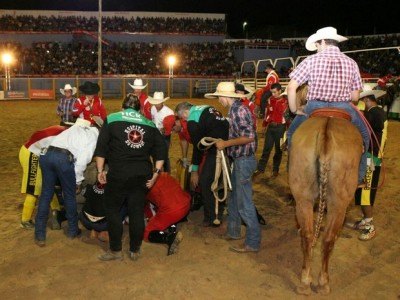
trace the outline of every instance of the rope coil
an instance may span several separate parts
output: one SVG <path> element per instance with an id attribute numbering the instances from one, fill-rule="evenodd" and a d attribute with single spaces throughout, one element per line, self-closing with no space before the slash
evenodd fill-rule
<path id="1" fill-rule="evenodd" d="M 219 203 L 225 201 L 227 197 L 228 193 L 228 189 L 232 191 L 232 186 L 230 178 L 230 170 L 228 167 L 226 155 L 224 150 L 217 150 L 216 159 L 216 167 L 215 171 L 214 180 L 211 186 L 211 191 L 213 192 L 215 199 L 215 218 L 212 224 L 218 225 L 222 222 L 218 219 L 219 207 Z M 209 137 L 205 137 L 200 140 L 197 146 L 198 148 L 203 150 L 207 150 L 213 146 L 219 141 L 223 139 Z M 219 199 L 218 189 L 219 191 L 219 180 L 222 175 L 223 189 L 223 197 Z"/>

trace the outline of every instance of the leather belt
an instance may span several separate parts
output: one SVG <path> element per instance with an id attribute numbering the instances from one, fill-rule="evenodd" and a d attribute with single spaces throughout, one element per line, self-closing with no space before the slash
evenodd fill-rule
<path id="1" fill-rule="evenodd" d="M 47 151 L 51 151 L 56 152 L 64 153 L 73 158 L 74 158 L 73 154 L 68 150 L 66 149 L 53 146 L 49 146 Z"/>

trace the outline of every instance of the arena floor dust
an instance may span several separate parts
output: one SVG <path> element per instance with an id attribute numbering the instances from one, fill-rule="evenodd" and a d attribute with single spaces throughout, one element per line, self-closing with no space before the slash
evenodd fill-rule
<path id="1" fill-rule="evenodd" d="M 56 102 L 52 101 L 1 101 L 0 106 L 1 149 L 0 164 L 0 299 L 59 299 L 63 298 L 78 299 L 151 299 L 285 299 L 296 298 L 295 288 L 298 283 L 302 261 L 299 238 L 294 222 L 294 206 L 285 202 L 288 191 L 285 154 L 281 168 L 281 175 L 272 181 L 268 172 L 254 183 L 254 199 L 259 210 L 268 222 L 263 226 L 262 247 L 258 254 L 236 254 L 228 250 L 231 242 L 220 239 L 221 229 L 205 229 L 198 226 L 201 220 L 201 211 L 192 214 L 188 223 L 182 226 L 184 237 L 179 253 L 168 258 L 163 245 L 144 243 L 142 255 L 139 261 L 133 262 L 127 259 L 121 262 L 100 262 L 96 257 L 107 247 L 100 242 L 89 240 L 85 230 L 82 238 L 72 241 L 67 239 L 63 231 L 48 231 L 46 248 L 39 248 L 33 242 L 33 232 L 19 228 L 23 197 L 20 193 L 21 169 L 18 160 L 18 152 L 21 145 L 34 131 L 59 123 L 55 112 Z M 357 239 L 357 232 L 343 229 L 341 237 L 337 240 L 330 264 L 331 299 L 398 299 L 400 292 L 400 248 L 398 228 L 400 228 L 400 162 L 399 157 L 400 123 L 391 121 L 389 125 L 388 142 L 385 151 L 386 176 L 385 185 L 377 194 L 375 221 L 377 236 L 372 241 L 362 242 Z M 319 271 L 320 263 L 320 242 L 315 249 L 312 274 L 315 282 Z M 170 154 L 173 163 L 180 156 L 180 149 L 175 135 Z M 121 101 L 104 101 L 109 113 L 119 110 Z M 360 215 L 358 208 L 351 206 L 348 214 L 352 219 Z M 210 103 L 218 107 L 216 100 L 192 100 L 195 104 Z M 167 104 L 173 108 L 180 100 L 170 100 Z M 125 231 L 124 246 L 127 251 L 127 235 Z M 315 292 L 310 299 L 321 297 Z M 264 141 L 261 137 L 259 151 Z"/>

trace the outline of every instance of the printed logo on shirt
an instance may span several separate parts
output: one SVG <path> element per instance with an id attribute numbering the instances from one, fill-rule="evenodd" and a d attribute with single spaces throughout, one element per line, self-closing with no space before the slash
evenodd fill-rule
<path id="1" fill-rule="evenodd" d="M 216 109 L 212 107 L 210 107 L 209 110 L 210 113 L 213 114 L 214 114 L 216 119 L 221 121 L 225 120 L 225 119 L 221 113 L 222 112 L 220 112 Z"/>
<path id="2" fill-rule="evenodd" d="M 93 191 L 97 194 L 104 194 L 104 185 L 99 183 L 98 181 L 94 186 L 93 184 Z"/>
<path id="3" fill-rule="evenodd" d="M 145 132 L 143 128 L 139 126 L 135 125 L 131 125 L 125 129 L 125 133 L 127 133 L 127 139 L 125 142 L 128 146 L 134 149 L 138 149 L 144 146 L 143 135 L 144 137 Z"/>

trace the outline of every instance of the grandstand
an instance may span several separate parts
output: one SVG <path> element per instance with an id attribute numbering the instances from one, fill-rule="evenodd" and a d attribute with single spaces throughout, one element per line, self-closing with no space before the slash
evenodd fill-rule
<path id="1" fill-rule="evenodd" d="M 265 77 L 263 64 L 273 62 L 281 78 L 286 78 L 296 56 L 308 54 L 304 48 L 304 39 L 260 40 L 229 40 L 226 35 L 225 14 L 172 13 L 150 12 L 104 12 L 102 20 L 103 35 L 102 56 L 102 79 L 98 81 L 103 85 L 103 94 L 113 97 L 119 97 L 125 93 L 126 81 L 135 76 L 147 76 L 151 82 L 149 93 L 155 88 L 167 90 L 176 96 L 191 97 L 194 81 L 200 81 L 200 92 L 206 92 L 213 89 L 220 80 L 240 77 L 258 79 L 258 85 L 262 85 Z M 73 78 L 74 83 L 79 83 L 82 77 L 97 77 L 97 40 L 98 12 L 57 11 L 26 11 L 0 10 L 0 52 L 12 52 L 16 60 L 10 67 L 12 90 L 46 89 L 54 90 L 54 96 L 65 78 Z M 356 53 L 351 55 L 358 63 L 362 73 L 370 77 L 377 77 L 387 73 L 400 74 L 400 56 L 398 51 L 388 51 Z M 342 50 L 347 50 L 400 45 L 400 34 L 382 35 L 350 37 L 349 41 L 340 46 Z M 175 79 L 171 82 L 167 80 L 168 68 L 166 60 L 171 53 L 177 56 L 177 63 L 174 70 Z M 26 76 L 32 77 L 49 78 L 45 80 L 26 80 Z M 4 74 L 4 66 L 0 64 L 0 74 Z"/>

